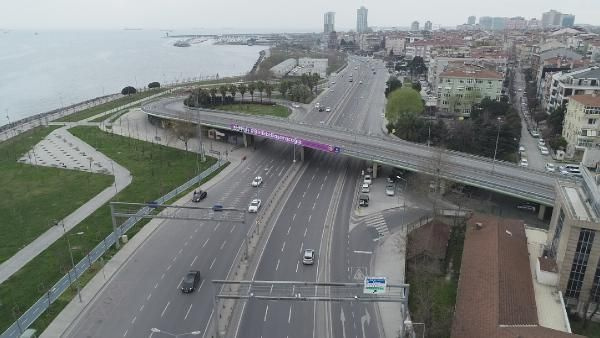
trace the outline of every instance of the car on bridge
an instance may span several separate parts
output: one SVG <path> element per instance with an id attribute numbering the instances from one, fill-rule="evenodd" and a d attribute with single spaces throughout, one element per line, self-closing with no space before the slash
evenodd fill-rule
<path id="1" fill-rule="evenodd" d="M 201 279 L 200 271 L 195 270 L 191 270 L 185 276 L 181 285 L 181 291 L 184 293 L 190 293 L 194 291 L 198 285 Z"/>
<path id="2" fill-rule="evenodd" d="M 263 178 L 260 176 L 256 176 L 253 180 L 251 184 L 252 187 L 259 187 L 263 182 Z"/>
<path id="3" fill-rule="evenodd" d="M 250 204 L 248 208 L 248 212 L 253 213 L 257 213 L 261 206 L 261 200 L 259 199 L 253 199 Z"/>

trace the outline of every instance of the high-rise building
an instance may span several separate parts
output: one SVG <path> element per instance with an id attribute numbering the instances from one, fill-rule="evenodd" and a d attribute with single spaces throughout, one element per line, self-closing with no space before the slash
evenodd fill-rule
<path id="1" fill-rule="evenodd" d="M 363 33 L 367 32 L 368 26 L 367 16 L 368 14 L 368 9 L 363 6 L 361 6 L 357 11 L 357 32 L 359 33 Z"/>
<path id="2" fill-rule="evenodd" d="M 483 30 L 489 30 L 492 28 L 492 24 L 493 18 L 491 17 L 485 16 L 479 18 L 479 24 Z"/>
<path id="3" fill-rule="evenodd" d="M 522 17 L 512 17 L 514 18 L 509 18 L 506 22 L 506 27 L 504 27 L 508 30 L 523 30 L 527 28 L 527 21 Z"/>
<path id="4" fill-rule="evenodd" d="M 432 22 L 430 21 L 426 21 L 424 25 L 424 30 L 427 31 L 432 31 Z"/>
<path id="5" fill-rule="evenodd" d="M 474 16 L 469 16 L 467 22 L 467 24 L 471 25 L 475 25 L 476 21 L 476 17 Z"/>
<path id="6" fill-rule="evenodd" d="M 492 24 L 491 29 L 494 30 L 504 30 L 506 27 L 507 18 L 503 17 L 494 17 L 492 20 Z"/>
<path id="7" fill-rule="evenodd" d="M 562 14 L 561 19 L 560 26 L 563 27 L 571 27 L 574 25 L 575 17 L 574 15 L 570 14 Z"/>
<path id="8" fill-rule="evenodd" d="M 417 21 L 413 21 L 411 25 L 411 30 L 414 31 L 418 31 L 419 29 L 419 22 Z"/>
<path id="9" fill-rule="evenodd" d="M 569 27 L 574 26 L 575 16 L 571 14 L 564 14 L 555 10 L 551 10 L 542 14 L 542 18 L 541 23 L 543 28 L 554 27 Z"/>
<path id="10" fill-rule="evenodd" d="M 334 28 L 335 22 L 335 12 L 326 12 L 324 15 L 324 33 L 327 34 L 331 33 L 331 32 L 335 31 L 335 26 Z"/>

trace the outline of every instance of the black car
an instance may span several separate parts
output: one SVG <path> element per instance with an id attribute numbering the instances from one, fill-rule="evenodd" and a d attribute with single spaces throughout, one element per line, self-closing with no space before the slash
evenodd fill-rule
<path id="1" fill-rule="evenodd" d="M 150 202 L 146 202 L 147 206 L 154 209 L 159 207 L 159 203 L 156 201 L 148 201 Z"/>
<path id="2" fill-rule="evenodd" d="M 181 286 L 181 291 L 184 293 L 190 293 L 194 291 L 198 285 L 201 279 L 200 272 L 196 270 L 191 270 L 185 276 Z"/>
<path id="3" fill-rule="evenodd" d="M 197 203 L 198 202 L 199 202 L 207 197 L 207 192 L 202 190 L 197 190 L 199 191 L 194 191 L 193 198 L 192 196 L 192 201 Z"/>
<path id="4" fill-rule="evenodd" d="M 325 111 L 324 110 L 324 108 L 323 107 L 319 107 L 318 111 L 321 112 Z"/>

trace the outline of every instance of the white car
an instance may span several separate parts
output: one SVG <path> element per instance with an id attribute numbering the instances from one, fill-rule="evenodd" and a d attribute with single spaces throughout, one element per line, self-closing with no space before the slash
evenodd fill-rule
<path id="1" fill-rule="evenodd" d="M 327 112 L 331 112 L 331 109 L 332 108 L 328 107 L 324 110 Z"/>
<path id="2" fill-rule="evenodd" d="M 528 167 L 528 160 L 526 158 L 522 158 L 519 164 L 519 165 L 523 167 Z"/>
<path id="3" fill-rule="evenodd" d="M 387 186 L 386 184 L 386 189 L 385 191 L 387 196 L 394 196 L 395 192 L 395 186 L 392 184 L 388 184 Z"/>
<path id="4" fill-rule="evenodd" d="M 261 200 L 259 199 L 253 199 L 250 204 L 248 208 L 248 212 L 253 213 L 257 213 L 261 205 Z"/>
<path id="5" fill-rule="evenodd" d="M 541 137 L 538 141 L 538 145 L 541 146 L 545 146 L 545 142 Z"/>
<path id="6" fill-rule="evenodd" d="M 370 188 L 369 184 L 365 183 L 363 183 L 361 187 L 361 192 L 364 193 L 368 193 L 370 192 Z"/>
<path id="7" fill-rule="evenodd" d="M 547 147 L 543 146 L 541 148 L 540 146 L 540 151 L 542 155 L 549 155 L 549 152 Z"/>
<path id="8" fill-rule="evenodd" d="M 519 152 L 522 153 L 524 153 L 526 151 L 525 147 L 521 145 L 519 148 Z"/>
<path id="9" fill-rule="evenodd" d="M 373 184 L 372 183 L 372 179 L 371 175 L 365 175 L 364 178 L 363 183 L 365 183 L 369 185 Z"/>
<path id="10" fill-rule="evenodd" d="M 311 265 L 314 263 L 315 253 L 313 249 L 307 249 L 304 251 L 303 258 L 303 264 L 307 265 Z"/>
<path id="11" fill-rule="evenodd" d="M 301 106 L 298 104 L 293 104 L 291 105 L 295 108 L 299 108 Z"/>
<path id="12" fill-rule="evenodd" d="M 254 187 L 259 187 L 263 182 L 263 178 L 260 176 L 258 176 L 254 178 L 251 184 L 253 188 Z"/>
<path id="13" fill-rule="evenodd" d="M 548 172 L 555 172 L 556 170 L 556 166 L 552 163 L 547 162 L 545 166 L 545 170 Z"/>
<path id="14" fill-rule="evenodd" d="M 539 132 L 536 130 L 531 130 L 531 132 L 530 132 L 532 136 L 532 137 L 536 138 L 539 137 Z"/>
<path id="15" fill-rule="evenodd" d="M 336 82 L 334 81 L 332 81 L 331 84 L 332 85 L 336 84 Z"/>

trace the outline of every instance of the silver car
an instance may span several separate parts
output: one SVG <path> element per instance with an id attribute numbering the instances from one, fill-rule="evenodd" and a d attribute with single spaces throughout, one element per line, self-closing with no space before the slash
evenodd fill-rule
<path id="1" fill-rule="evenodd" d="M 395 194 L 395 186 L 392 184 L 387 184 L 386 187 L 385 191 L 387 196 L 394 196 Z"/>

